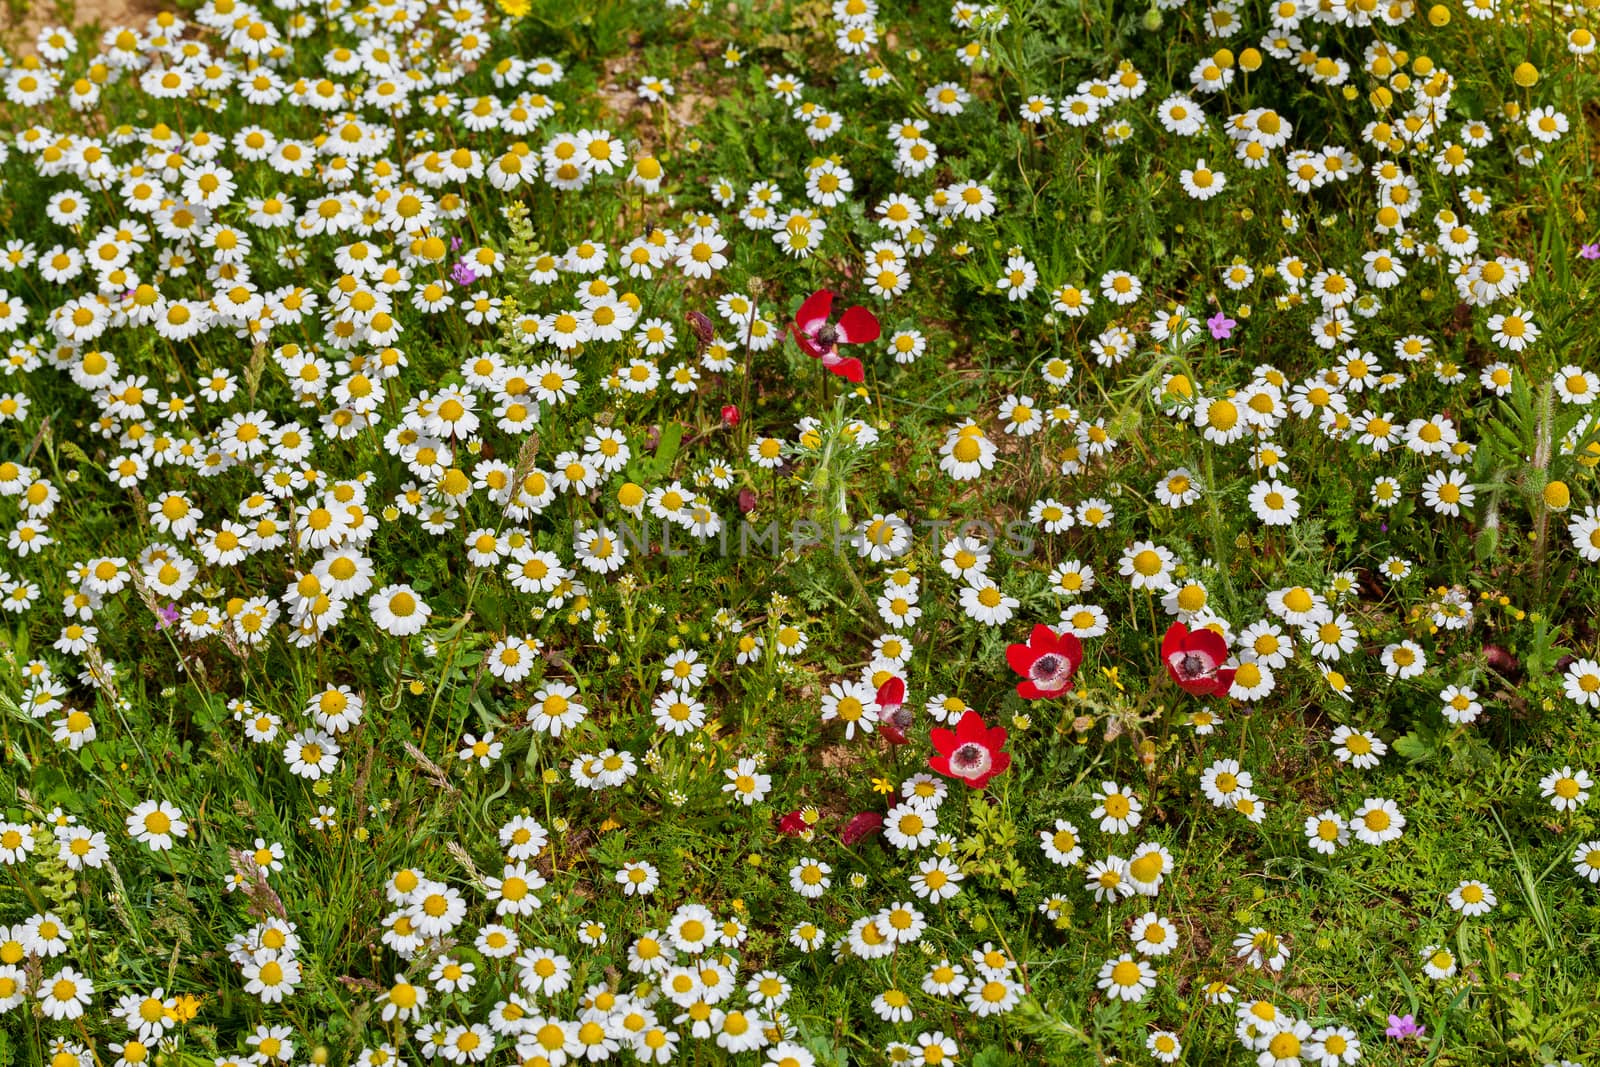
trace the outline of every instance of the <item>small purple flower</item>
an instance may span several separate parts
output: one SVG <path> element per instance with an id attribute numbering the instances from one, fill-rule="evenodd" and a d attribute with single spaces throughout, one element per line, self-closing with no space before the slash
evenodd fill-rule
<path id="1" fill-rule="evenodd" d="M 450 249 L 452 252 L 459 251 L 463 245 L 462 239 L 458 236 L 453 236 L 450 240 Z"/>
<path id="2" fill-rule="evenodd" d="M 1385 1031 L 1386 1036 L 1398 1040 L 1407 1040 L 1413 1038 L 1421 1039 L 1425 1033 L 1425 1027 L 1418 1025 L 1412 1013 L 1401 1016 L 1390 1014 L 1388 1018 L 1389 1025 Z"/>
<path id="3" fill-rule="evenodd" d="M 1234 320 L 1226 316 L 1224 312 L 1220 311 L 1206 321 L 1213 339 L 1222 340 L 1231 338 L 1233 329 L 1238 323 Z"/>
<path id="4" fill-rule="evenodd" d="M 170 602 L 157 610 L 157 620 L 156 627 L 158 631 L 167 629 L 176 624 L 181 616 L 177 602 Z"/>
<path id="5" fill-rule="evenodd" d="M 478 278 L 475 272 L 467 261 L 463 259 L 456 262 L 451 271 L 451 279 L 459 287 L 467 287 L 472 285 Z"/>
<path id="6" fill-rule="evenodd" d="M 1600 260 L 1600 242 L 1596 242 L 1581 245 L 1579 253 L 1580 257 L 1587 260 Z"/>

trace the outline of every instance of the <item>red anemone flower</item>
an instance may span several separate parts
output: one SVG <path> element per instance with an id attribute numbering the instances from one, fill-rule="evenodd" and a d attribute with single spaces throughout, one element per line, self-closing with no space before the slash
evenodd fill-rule
<path id="1" fill-rule="evenodd" d="M 1198 695 L 1225 696 L 1230 692 L 1236 669 L 1222 667 L 1228 655 L 1226 642 L 1219 634 L 1205 627 L 1191 631 L 1179 621 L 1170 627 L 1162 642 L 1161 655 L 1173 680 L 1187 692 Z"/>
<path id="2" fill-rule="evenodd" d="M 1007 730 L 1002 726 L 988 727 L 976 711 L 968 710 L 960 720 L 955 731 L 938 727 L 930 731 L 930 738 L 938 754 L 929 758 L 929 766 L 938 773 L 960 779 L 972 788 L 981 789 L 995 776 L 1003 772 L 1011 765 L 1011 755 L 1002 750 L 1007 738 Z"/>
<path id="3" fill-rule="evenodd" d="M 852 846 L 860 841 L 881 831 L 885 822 L 885 816 L 876 812 L 862 812 L 851 818 L 841 832 L 841 841 L 847 847 Z"/>
<path id="4" fill-rule="evenodd" d="M 1049 699 L 1066 692 L 1083 657 L 1082 645 L 1076 636 L 1069 633 L 1059 635 L 1046 625 L 1036 624 L 1026 644 L 1012 644 L 1007 647 L 1006 657 L 1011 668 L 1025 679 L 1017 684 L 1017 694 L 1026 699 Z"/>
<path id="5" fill-rule="evenodd" d="M 804 809 L 797 809 L 780 817 L 777 827 L 780 833 L 790 836 L 800 836 L 812 825 L 806 820 Z"/>
<path id="6" fill-rule="evenodd" d="M 835 295 L 832 291 L 824 289 L 815 292 L 805 300 L 797 312 L 792 329 L 797 343 L 809 356 L 819 359 L 830 372 L 855 383 L 863 381 L 864 373 L 860 359 L 841 357 L 836 349 L 840 345 L 872 342 L 880 336 L 880 325 L 872 313 L 859 306 L 852 306 L 841 315 L 837 323 L 828 321 Z"/>
<path id="7" fill-rule="evenodd" d="M 892 676 L 879 687 L 875 697 L 880 731 L 891 744 L 903 744 L 907 743 L 906 730 L 912 722 L 912 711 L 906 704 L 906 686 L 904 680 L 897 676 Z"/>

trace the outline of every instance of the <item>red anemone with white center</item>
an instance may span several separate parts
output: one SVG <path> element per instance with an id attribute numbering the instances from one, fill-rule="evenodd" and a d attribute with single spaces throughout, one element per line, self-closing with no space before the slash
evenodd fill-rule
<path id="1" fill-rule="evenodd" d="M 1188 693 L 1209 696 L 1227 696 L 1233 683 L 1236 669 L 1223 666 L 1228 656 L 1227 644 L 1223 638 L 1213 630 L 1202 628 L 1191 631 L 1180 621 L 1170 627 L 1162 641 L 1161 656 L 1173 680 Z"/>
<path id="2" fill-rule="evenodd" d="M 911 709 L 906 705 L 906 687 L 904 679 L 893 675 L 878 688 L 874 702 L 877 707 L 879 729 L 885 738 L 893 744 L 903 744 L 907 742 L 906 729 L 910 726 L 912 719 Z"/>
<path id="3" fill-rule="evenodd" d="M 1011 755 L 1002 750 L 1007 738 L 1007 730 L 1001 726 L 988 727 L 977 711 L 967 710 L 954 730 L 936 728 L 930 731 L 930 739 L 938 754 L 929 758 L 929 766 L 938 773 L 964 781 L 970 788 L 981 789 L 995 776 L 1003 772 L 1011 765 Z"/>
<path id="4" fill-rule="evenodd" d="M 796 313 L 792 328 L 797 344 L 810 356 L 819 360 L 832 373 L 855 383 L 861 382 L 865 375 L 860 359 L 841 356 L 838 351 L 839 345 L 865 343 L 876 340 L 882 332 L 878 321 L 872 313 L 859 306 L 851 306 L 834 323 L 830 319 L 835 293 L 824 289 L 815 292 L 805 300 Z"/>
<path id="5" fill-rule="evenodd" d="M 1025 699 L 1048 699 L 1061 695 L 1069 689 L 1073 677 L 1083 658 L 1083 647 L 1074 634 L 1056 634 L 1048 625 L 1036 624 L 1027 643 L 1009 645 L 1006 654 L 1007 662 L 1024 680 L 1017 684 L 1017 693 Z"/>

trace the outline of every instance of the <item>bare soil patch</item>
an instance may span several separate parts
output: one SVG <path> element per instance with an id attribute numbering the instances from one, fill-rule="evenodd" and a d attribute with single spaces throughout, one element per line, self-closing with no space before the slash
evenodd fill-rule
<path id="1" fill-rule="evenodd" d="M 142 27 L 149 18 L 169 7 L 158 0 L 0 0 L 0 44 L 15 56 L 36 54 L 35 40 L 42 29 L 60 25 L 75 29 L 87 27 L 103 29 L 119 25 Z"/>

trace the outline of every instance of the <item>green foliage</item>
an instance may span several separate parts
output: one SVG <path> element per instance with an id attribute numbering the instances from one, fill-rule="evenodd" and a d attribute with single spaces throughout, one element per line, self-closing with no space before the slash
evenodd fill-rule
<path id="1" fill-rule="evenodd" d="M 1596 507 L 1600 425 L 1568 370 L 1594 371 L 1594 173 L 1596 70 L 1565 36 L 1594 22 L 1583 6 L 1433 23 L 1430 10 L 1350 8 L 1349 26 L 1307 16 L 1277 57 L 1267 8 L 1038 0 L 997 7 L 879 6 L 864 56 L 840 47 L 847 1 L 498 0 L 491 8 L 185 4 L 196 17 L 185 38 L 245 74 L 281 74 L 294 100 L 253 105 L 240 82 L 152 95 L 144 70 L 95 70 L 103 46 L 85 37 L 43 103 L 0 105 L 0 240 L 93 253 L 108 227 L 130 227 L 128 273 L 47 279 L 38 260 L 0 274 L 0 301 L 28 314 L 0 327 L 0 508 L 17 535 L 0 577 L 0 822 L 29 828 L 35 845 L 0 874 L 0 939 L 47 911 L 73 936 L 59 958 L 24 952 L 29 983 L 73 965 L 97 990 L 81 1025 L 45 1016 L 36 988 L 0 1016 L 0 1064 L 52 1062 L 52 1043 L 88 1041 L 104 1067 L 129 1030 L 111 1009 L 126 994 L 170 997 L 168 1067 L 233 1062 L 262 1027 L 288 1027 L 298 1062 L 350 1063 L 382 1043 L 421 1063 L 422 1025 L 481 1023 L 516 991 L 534 1013 L 576 1022 L 597 999 L 634 995 L 680 1038 L 677 1063 L 741 1062 L 692 1029 L 631 952 L 698 904 L 711 910 L 735 987 L 716 1015 L 747 1004 L 745 982 L 772 970 L 787 993 L 755 1014 L 827 1067 L 906 1060 L 918 1035 L 943 1033 L 972 1067 L 1146 1063 L 1157 1030 L 1181 1038 L 1184 1064 L 1255 1062 L 1235 1033 L 1238 1007 L 1261 999 L 1311 1027 L 1350 1026 L 1368 1064 L 1538 1065 L 1593 1056 L 1600 906 L 1578 850 L 1600 837 L 1593 803 L 1551 804 L 1557 779 L 1593 765 L 1600 725 L 1575 685 L 1595 653 L 1600 580 L 1581 535 Z M 896 849 L 875 823 L 934 791 L 928 729 L 970 708 L 1008 732 L 1009 769 L 978 791 L 947 775 L 933 841 Z M 1274 662 L 1259 694 L 1196 697 L 1169 682 L 1161 636 L 1175 618 L 1228 631 L 1235 661 Z M 876 315 L 885 338 L 840 349 L 865 364 L 860 386 L 828 372 L 784 334 L 805 295 L 825 286 Z M 175 340 L 137 317 L 140 284 L 197 308 L 228 300 L 231 283 L 317 302 Z M 309 515 L 334 502 L 363 530 L 339 536 L 373 571 L 321 637 L 298 641 L 294 616 L 337 582 Z M 1088 634 L 1072 687 L 1049 700 L 1023 700 L 1006 651 L 1039 622 Z M 238 187 L 206 214 L 252 241 L 242 273 L 206 239 L 162 235 L 193 171 L 217 159 Z M 281 1003 L 248 991 L 242 940 L 293 922 L 302 974 Z M 404 951 L 405 871 L 461 894 L 462 924 Z M 306 777 L 290 752 L 330 691 L 361 700 L 328 770 Z M 796 257 L 753 222 L 757 182 L 828 225 L 818 248 Z M 497 923 L 573 965 L 567 989 L 529 994 L 521 963 L 481 941 Z M 545 170 L 576 131 L 609 131 L 619 167 L 559 190 Z M 438 988 L 417 1020 L 383 1019 L 397 974 L 421 985 L 445 957 L 474 966 L 473 990 Z M 620 335 L 556 349 L 539 319 L 602 305 L 639 311 Z M 1087 868 L 1123 872 L 1135 851 L 1162 859 L 1158 892 L 1095 900 Z M 158 798 L 184 814 L 188 832 L 158 852 L 129 835 L 129 812 Z M 351 228 L 252 223 L 252 199 L 352 210 Z M 1511 297 L 1467 302 L 1458 281 L 1500 256 L 1529 270 Z M 574 530 L 645 530 L 616 570 L 581 563 Z M 380 625 L 369 596 L 402 583 L 431 610 L 416 634 Z M 1558 108 L 1571 125 L 1534 167 L 1517 162 L 1533 107 Z M 346 343 L 354 290 L 394 309 L 396 337 Z M 1351 647 L 1318 653 L 1289 589 L 1325 601 Z M 1137 1002 L 1111 998 L 1099 974 L 1129 952 L 1157 976 Z M 728 263 L 697 278 L 667 240 L 701 238 L 714 219 Z M 1360 165 L 1301 192 L 1296 153 L 1339 147 Z M 891 674 L 908 684 L 903 744 L 866 712 Z M 257 412 L 308 442 L 256 451 L 226 426 Z M 1353 337 L 1326 344 L 1329 270 L 1351 281 Z M 1397 839 L 1365 844 L 1353 812 L 1392 799 L 1406 821 Z M 67 822 L 105 836 L 106 862 L 74 868 L 56 838 Z M 471 397 L 477 430 L 422 432 L 446 389 Z M 1488 321 L 1519 304 L 1543 333 L 1524 350 L 1497 341 Z M 896 157 L 905 121 L 924 122 L 938 162 L 919 174 Z M 411 230 L 375 224 L 399 192 L 425 196 L 434 219 Z M 85 296 L 105 331 L 65 345 L 56 308 Z M 305 169 L 245 157 L 254 127 L 306 152 Z M 1452 471 L 1474 498 L 1449 515 L 1423 498 L 1424 479 Z M 1268 524 L 1252 497 L 1274 478 L 1298 495 L 1294 520 Z M 269 25 L 282 50 L 247 58 L 224 13 Z M 947 462 L 964 432 L 993 448 L 978 477 L 955 479 Z M 1105 783 L 1142 803 L 1128 832 L 1100 829 Z M 1493 134 L 1453 176 L 1438 160 L 1472 120 Z M 826 159 L 849 171 L 849 196 L 830 206 L 806 190 Z M 1156 956 L 1131 933 L 1149 911 L 1174 925 L 1178 947 Z M 887 953 L 869 940 L 907 903 L 925 925 Z M 397 74 L 338 57 L 392 32 Z M 1267 110 L 1287 132 L 1256 168 L 1241 157 Z M 1240 956 L 1259 928 L 1290 950 L 1281 973 Z M 1487 883 L 1498 903 L 1469 918 L 1448 901 L 1466 878 Z M 981 567 L 945 547 L 968 521 L 994 541 Z M 1144 543 L 1171 553 L 1161 589 L 1131 581 Z M 876 555 L 864 539 L 892 514 L 914 531 L 906 546 Z M 797 894 L 789 871 L 808 858 L 831 868 L 822 896 Z M 1371 767 L 1332 754 L 1339 725 L 1370 736 Z M 1178 92 L 1208 121 L 1181 136 L 1160 110 Z M 1409 424 L 1448 419 L 1458 447 L 1425 448 Z M 1062 866 L 1040 846 L 1061 820 L 1082 850 Z M 1184 192 L 1201 158 L 1227 182 L 1216 199 Z M 924 897 L 928 863 L 962 876 L 949 901 Z M 513 820 L 535 820 L 549 844 L 512 857 Z M 523 878 L 540 906 L 520 915 L 491 886 Z M 161 501 L 172 490 L 205 514 L 178 534 Z M 550 84 L 507 73 L 506 57 L 561 65 Z M 960 995 L 926 993 L 940 960 L 964 969 Z M 1362 266 L 1381 249 L 1407 269 L 1389 288 Z M 1137 275 L 1141 295 L 1123 306 L 1104 287 L 1112 270 Z M 272 548 L 217 555 L 231 522 Z M 1385 1039 L 1389 1013 L 1413 1013 L 1425 1040 Z M 516 97 L 549 99 L 551 115 L 513 128 Z M 1472 722 L 1445 714 L 1446 686 L 1475 693 Z M 1025 300 L 1005 298 L 1016 257 L 1038 277 Z M 325 78 L 345 93 L 326 111 L 297 102 Z M 1331 814 L 1347 835 L 1330 853 L 1307 835 Z M 899 195 L 921 220 L 886 228 L 879 207 Z M 937 210 L 978 185 L 994 213 Z M 482 175 L 514 156 L 522 182 L 505 191 Z M 1034 125 L 1019 116 L 1031 95 L 1050 96 L 1056 114 Z M 1423 650 L 1415 673 L 1383 664 L 1403 641 Z M 1405 127 L 1426 99 L 1447 110 L 1435 129 Z M 130 388 L 188 408 L 133 412 Z M 910 287 L 887 298 L 877 272 L 892 260 Z M 1474 252 L 1440 247 L 1456 223 L 1471 225 Z M 558 733 L 538 718 L 576 703 L 585 711 Z M 406 110 L 380 105 L 386 80 L 405 82 Z M 819 107 L 841 123 L 827 140 L 806 129 Z M 627 459 L 600 464 L 602 434 L 626 442 Z M 1082 125 L 1061 110 L 1080 95 L 1100 101 Z M 627 179 L 646 160 L 661 167 L 657 191 Z M 966 95 L 958 113 L 928 95 L 945 82 Z M 11 98 L 34 65 L 0 63 Z M 1424 969 L 1442 947 L 1458 967 L 1441 979 Z M 346 108 L 367 130 L 345 158 Z M 990 981 L 1016 1004 L 982 1015 Z M 908 1019 L 885 1020 L 888 992 L 906 995 Z M 102 93 L 87 109 L 68 103 L 80 80 Z M 62 222 L 62 196 L 89 202 L 83 219 Z M 20 532 L 43 526 L 52 543 L 25 552 Z M 1251 787 L 1217 800 L 1219 769 Z M 184 583 L 160 577 L 173 558 L 196 569 Z M 104 149 L 115 178 L 86 162 L 85 145 Z M 466 121 L 484 97 L 496 100 L 495 122 Z M 494 270 L 462 280 L 483 248 Z M 579 386 L 552 399 L 547 373 Z"/>
<path id="2" fill-rule="evenodd" d="M 957 854 L 962 858 L 962 871 L 989 881 L 1004 892 L 1015 895 L 1028 883 L 1027 873 L 1015 854 L 1019 839 L 1018 828 L 1005 815 L 1000 804 L 991 805 L 981 798 L 973 801 L 968 810 L 968 827 L 971 832 L 957 844 Z"/>

